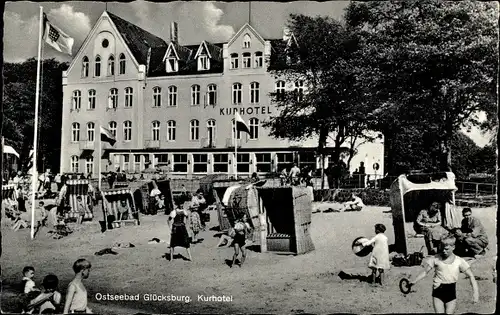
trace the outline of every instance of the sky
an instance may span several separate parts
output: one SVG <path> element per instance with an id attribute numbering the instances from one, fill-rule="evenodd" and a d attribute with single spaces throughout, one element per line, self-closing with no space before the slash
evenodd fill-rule
<path id="1" fill-rule="evenodd" d="M 349 1 L 330 1 L 322 2 L 306 1 L 284 2 L 220 2 L 198 1 L 151 2 L 141 0 L 132 2 L 100 2 L 82 1 L 48 2 L 24 1 L 6 2 L 4 12 L 4 62 L 21 62 L 37 55 L 40 5 L 51 22 L 76 40 L 73 49 L 75 54 L 106 7 L 108 11 L 144 29 L 168 42 L 170 31 L 170 22 L 178 22 L 178 35 L 180 44 L 185 45 L 197 44 L 204 40 L 215 43 L 228 41 L 239 28 L 248 22 L 266 39 L 281 38 L 289 16 L 292 13 L 314 16 L 328 16 L 340 20 Z M 471 132 L 464 131 L 481 147 L 487 144 L 490 136 L 485 136 L 473 127 Z M 46 46 L 43 53 L 43 58 L 54 58 L 61 61 L 69 61 L 70 57 Z"/>

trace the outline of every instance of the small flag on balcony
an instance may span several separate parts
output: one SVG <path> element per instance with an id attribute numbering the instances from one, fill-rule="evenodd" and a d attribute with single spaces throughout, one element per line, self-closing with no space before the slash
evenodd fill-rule
<path id="1" fill-rule="evenodd" d="M 242 118 L 238 112 L 235 112 L 235 116 L 236 130 L 238 131 L 242 131 L 247 133 L 250 134 L 250 130 L 248 126 Z"/>
<path id="2" fill-rule="evenodd" d="M 106 129 L 101 126 L 100 129 L 101 141 L 108 142 L 109 144 L 113 146 L 116 142 L 116 138 L 115 137 L 110 130 Z"/>
<path id="3" fill-rule="evenodd" d="M 59 51 L 67 54 L 72 55 L 72 48 L 74 43 L 74 39 L 66 34 L 61 30 L 57 27 L 50 23 L 47 17 L 44 12 L 44 33 L 43 37 L 45 42 L 47 43 L 55 49 Z"/>

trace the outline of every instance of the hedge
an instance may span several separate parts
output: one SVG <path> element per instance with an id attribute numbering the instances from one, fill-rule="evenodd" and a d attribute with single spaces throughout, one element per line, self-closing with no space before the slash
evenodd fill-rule
<path id="1" fill-rule="evenodd" d="M 360 197 L 365 205 L 378 206 L 390 206 L 390 194 L 388 190 L 383 190 L 371 188 L 357 188 L 353 189 L 334 189 L 314 190 L 314 197 L 315 201 L 332 201 L 342 203 L 350 200 L 353 193 Z"/>

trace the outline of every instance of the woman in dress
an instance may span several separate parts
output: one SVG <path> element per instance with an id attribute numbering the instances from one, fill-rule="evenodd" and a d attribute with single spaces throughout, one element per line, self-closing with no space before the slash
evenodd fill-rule
<path id="1" fill-rule="evenodd" d="M 425 209 L 421 210 L 415 222 L 414 226 L 416 233 L 424 235 L 425 244 L 429 255 L 433 255 L 437 253 L 436 249 L 440 241 L 440 239 L 448 234 L 447 230 L 443 228 L 442 223 L 440 208 L 440 202 L 432 202 L 428 210 Z"/>
<path id="2" fill-rule="evenodd" d="M 177 206 L 177 209 L 173 210 L 170 214 L 169 219 L 169 223 L 171 220 L 171 227 L 170 250 L 170 261 L 174 260 L 173 259 L 174 247 L 182 247 L 186 248 L 189 260 L 192 261 L 190 250 L 191 239 L 189 236 L 188 231 L 186 225 L 188 219 L 189 213 L 185 210 Z"/>

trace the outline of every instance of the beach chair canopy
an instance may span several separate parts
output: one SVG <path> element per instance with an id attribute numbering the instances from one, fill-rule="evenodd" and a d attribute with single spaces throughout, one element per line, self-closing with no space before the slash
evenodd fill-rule
<path id="1" fill-rule="evenodd" d="M 441 205 L 441 214 L 443 221 L 443 226 L 448 229 L 459 227 L 461 219 L 461 213 L 455 206 L 455 193 L 456 189 L 454 173 L 449 172 L 444 172 L 440 173 L 424 174 L 401 175 L 392 183 L 390 193 L 390 200 L 393 219 L 395 238 L 395 244 L 398 252 L 406 254 L 407 248 L 407 234 L 416 233 L 412 230 L 408 230 L 404 223 L 410 223 L 415 221 L 420 211 L 428 208 L 432 202 L 439 202 Z"/>

